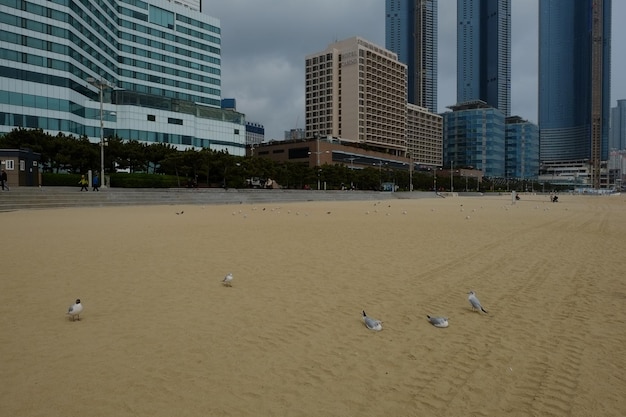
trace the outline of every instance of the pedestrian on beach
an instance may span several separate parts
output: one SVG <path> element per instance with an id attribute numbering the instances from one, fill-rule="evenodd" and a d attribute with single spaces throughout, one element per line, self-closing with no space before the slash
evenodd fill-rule
<path id="1" fill-rule="evenodd" d="M 81 191 L 88 191 L 88 182 L 84 175 L 82 175 L 80 180 L 79 183 L 81 186 L 80 192 Z"/>
<path id="2" fill-rule="evenodd" d="M 8 185 L 8 179 L 6 171 L 3 168 L 1 171 L 0 177 L 0 181 L 2 189 L 4 191 L 6 187 L 6 189 L 8 192 L 10 189 Z"/>
<path id="3" fill-rule="evenodd" d="M 92 191 L 99 191 L 99 179 L 98 174 L 95 174 L 92 180 L 92 187 L 93 185 Z"/>

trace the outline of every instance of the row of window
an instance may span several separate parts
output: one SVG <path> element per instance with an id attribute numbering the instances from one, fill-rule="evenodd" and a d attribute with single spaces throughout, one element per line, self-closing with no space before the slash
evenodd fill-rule
<path id="1" fill-rule="evenodd" d="M 0 104 L 19 106 L 71 113 L 77 116 L 90 119 L 99 119 L 99 110 L 86 108 L 82 105 L 70 101 L 57 98 L 13 92 L 5 91 L 0 90 Z M 177 104 L 178 109 L 174 108 L 172 101 L 162 97 L 148 96 L 124 91 L 119 94 L 120 97 L 114 97 L 117 104 L 136 105 L 134 106 L 155 108 L 172 111 L 182 111 L 181 104 Z M 238 124 L 242 123 L 241 114 L 234 112 L 230 112 L 226 117 L 221 109 L 215 108 L 213 112 L 207 111 L 202 107 L 202 111 L 198 112 L 193 109 L 186 113 L 197 115 L 197 117 L 223 121 L 227 121 Z M 47 79 L 57 81 L 54 85 L 60 86 L 68 88 L 70 81 L 64 79 L 59 77 L 47 76 Z M 18 73 L 22 75 L 29 72 L 25 71 L 11 70 L 7 69 L 7 72 Z M 114 118 L 106 114 L 104 119 L 113 121 Z M 93 96 L 91 100 L 98 100 L 97 96 Z M 0 72 L 4 70 L 7 67 L 0 67 Z M 210 104 L 219 104 L 219 100 Z M 66 131 L 73 131 L 69 129 L 58 129 Z"/>
<path id="2" fill-rule="evenodd" d="M 200 64 L 196 62 L 184 60 L 170 55 L 153 52 L 129 46 L 121 45 L 121 51 L 129 54 L 129 57 L 121 56 L 118 57 L 118 63 L 146 69 L 160 73 L 174 73 L 179 74 L 184 78 L 188 78 L 192 73 L 172 68 L 167 65 L 160 64 L 137 59 L 134 57 L 142 57 L 170 64 L 180 68 L 188 68 L 209 74 L 220 74 L 219 68 Z M 205 77 L 207 82 L 214 84 L 218 84 L 220 82 L 210 77 Z"/>
<path id="3" fill-rule="evenodd" d="M 17 33 L 6 31 L 0 32 L 0 39 L 9 43 L 28 47 L 40 50 L 66 55 L 97 71 L 98 65 L 91 60 L 95 59 L 98 63 L 105 63 L 106 67 L 111 67 L 110 57 L 117 56 L 118 52 L 108 48 L 109 56 L 102 55 L 99 50 L 94 48 L 77 35 L 64 29 L 49 25 L 45 25 L 25 19 L 21 19 L 26 29 L 49 35 L 46 39 L 36 38 Z M 142 56 L 155 61 L 159 61 L 185 68 L 190 68 L 207 73 L 220 74 L 219 68 L 200 64 L 196 62 L 178 58 L 169 54 L 164 54 L 126 45 L 121 45 L 120 51 L 136 56 Z M 182 56 L 186 56 L 201 61 L 220 64 L 220 59 L 195 52 L 171 45 L 161 44 L 165 51 Z M 50 41 L 50 37 L 57 37 L 64 40 L 68 40 L 79 48 L 79 51 L 62 43 Z M 163 66 L 146 62 L 139 61 L 142 67 L 155 66 L 155 71 L 163 72 Z M 0 22 L 6 23 L 6 20 L 15 20 L 5 14 L 0 17 Z M 119 57 L 118 62 L 127 64 L 130 59 Z M 129 37 L 137 38 L 129 34 L 122 34 L 122 38 Z M 182 77 L 187 78 L 188 73 L 183 71 Z M 211 83 L 211 78 L 207 76 L 207 81 Z"/>
<path id="4" fill-rule="evenodd" d="M 198 49 L 203 49 L 216 54 L 220 54 L 220 49 L 207 43 L 219 45 L 221 41 L 219 38 L 190 29 L 183 26 L 178 26 L 177 31 L 199 39 L 201 42 L 191 39 L 179 36 L 169 32 L 160 30 L 156 28 L 129 21 L 128 20 L 120 19 L 119 26 L 137 32 L 146 34 L 154 37 L 163 39 L 178 44 L 183 44 Z"/>
<path id="5" fill-rule="evenodd" d="M 40 16 L 68 24 L 82 33 L 87 33 L 97 28 L 101 35 L 111 44 L 115 45 L 115 39 L 109 34 L 114 32 L 112 25 L 102 14 L 101 10 L 105 11 L 111 20 L 115 22 L 119 21 L 124 22 L 119 16 L 129 16 L 139 20 L 148 21 L 148 15 L 143 14 L 121 6 L 117 7 L 119 17 L 114 11 L 116 6 L 107 4 L 101 1 L 95 2 L 101 6 L 99 10 L 92 0 L 78 0 L 96 16 L 100 16 L 100 22 L 96 22 L 73 1 L 58 1 L 53 3 L 64 5 L 74 12 L 88 27 L 83 27 L 80 21 L 75 21 L 71 15 L 24 0 L 0 0 L 0 4 Z M 173 28 L 174 22 L 174 13 L 142 3 L 141 9 L 149 10 L 150 22 L 164 27 Z M 209 32 L 220 34 L 220 28 L 182 15 L 176 15 L 176 20 Z M 220 38 L 188 28 L 181 26 L 176 29 L 182 33 L 204 41 L 216 44 L 220 44 Z M 162 38 L 166 37 L 166 32 L 162 32 L 156 29 L 152 31 L 145 27 L 140 27 L 136 30 Z M 110 27 L 110 32 L 102 29 L 102 27 Z M 204 47 L 205 42 L 197 43 Z M 103 48 L 107 45 L 97 45 Z"/>
<path id="6" fill-rule="evenodd" d="M 99 127 L 91 126 L 87 126 L 71 121 L 64 119 L 59 119 L 13 113 L 0 112 L 0 125 L 35 129 L 37 128 L 50 131 L 69 132 L 77 136 L 100 137 L 100 132 Z M 185 145 L 197 147 L 208 147 L 212 144 L 213 145 L 234 146 L 244 148 L 245 144 L 239 144 L 228 141 L 214 140 L 198 138 L 192 136 L 158 132 L 131 130 L 126 129 L 122 130 L 118 130 L 109 128 L 104 128 L 103 135 L 107 137 L 116 135 L 126 140 L 136 140 L 146 142 L 165 143 L 172 144 Z M 233 134 L 239 134 L 239 129 L 234 129 Z M 174 121 L 181 119 L 172 119 Z"/>
<path id="7" fill-rule="evenodd" d="M 21 18 L 7 14 L 0 14 L 0 22 L 13 27 L 29 30 L 43 34 L 42 39 L 23 35 L 19 33 L 13 33 L 6 31 L 2 31 L 8 42 L 19 45 L 26 46 L 70 56 L 90 69 L 99 67 L 88 58 L 92 58 L 108 67 L 112 65 L 110 58 L 117 54 L 110 48 L 97 36 L 91 31 L 85 31 L 86 35 L 78 35 L 60 27 L 53 25 L 48 25 L 28 19 Z M 47 40 L 54 37 L 64 40 L 68 40 L 81 49 L 81 54 L 71 48 L 64 46 L 63 43 L 55 43 Z M 81 37 L 85 37 L 97 45 L 109 55 L 102 55 L 99 50 L 93 48 L 90 44 L 85 42 Z M 80 26 L 79 22 L 75 23 Z"/>
<path id="8" fill-rule="evenodd" d="M 215 33 L 220 35 L 220 28 L 201 21 L 196 20 L 186 16 L 178 14 L 176 14 L 176 20 L 180 21 L 189 25 L 194 26 L 206 31 Z M 145 10 L 149 10 L 150 5 L 145 2 L 141 0 L 119 0 L 122 2 L 136 7 Z"/>
<path id="9" fill-rule="evenodd" d="M 38 83 L 46 85 L 60 86 L 73 89 L 88 97 L 95 96 L 94 92 L 68 79 L 43 73 L 22 70 L 12 67 L 0 67 L 1 72 L 3 77 Z M 33 65 L 41 67 L 61 70 L 74 75 L 80 79 L 85 79 L 89 76 L 73 64 L 54 59 L 4 49 L 0 48 L 0 59 Z M 188 93 L 181 90 L 171 90 L 132 83 L 121 83 L 120 87 L 129 90 L 149 95 L 169 98 L 205 104 L 212 106 L 220 106 L 220 99 Z M 199 87 L 202 93 L 218 97 L 222 94 L 220 90 L 208 87 Z M 165 80 L 163 84 L 177 87 L 179 83 L 188 84 L 181 81 Z"/>
<path id="10" fill-rule="evenodd" d="M 49 25 L 3 13 L 0 17 L 0 22 L 47 35 L 47 39 L 54 37 L 70 41 L 80 48 L 80 53 L 66 45 L 6 31 L 1 32 L 2 40 L 14 44 L 69 56 L 98 73 L 99 64 L 92 62 L 91 58 L 100 63 L 104 63 L 107 67 L 111 67 L 110 58 L 117 56 L 117 52 L 112 49 L 90 30 L 82 26 L 80 22 L 73 22 L 72 26 L 80 30 L 82 34 L 86 34 L 87 38 L 104 50 L 107 55 L 102 54 L 85 41 L 78 35 L 54 25 Z M 147 51 L 127 46 L 122 46 L 123 51 L 139 56 L 146 56 L 153 59 L 171 63 L 178 66 L 192 68 L 207 73 L 220 73 L 220 69 L 180 59 L 175 59 L 170 55 Z M 168 52 L 193 58 L 205 62 L 212 62 L 219 66 L 221 59 L 159 42 L 146 40 L 147 43 L 156 43 L 155 47 L 161 47 Z M 18 60 L 17 55 L 12 60 L 43 66 L 43 57 L 23 57 Z M 176 40 L 183 40 L 187 43 L 193 42 L 193 46 L 208 49 L 213 53 L 219 54 L 219 49 L 208 47 L 201 43 L 176 37 Z M 133 40 L 145 40 L 135 35 L 121 33 L 122 38 Z M 64 64 L 60 62 L 47 67 L 58 69 L 64 69 Z M 200 82 L 217 82 L 210 77 Z M 84 18 L 88 24 L 92 20 L 85 14 Z M 188 73 L 183 71 L 182 77 L 187 78 Z M 156 71 L 163 72 L 158 64 Z M 63 17 L 68 15 L 62 14 L 55 17 Z M 149 65 L 143 62 L 144 67 Z"/>
<path id="11" fill-rule="evenodd" d="M 218 65 L 221 63 L 219 56 L 206 55 L 193 51 L 199 50 L 219 55 L 220 51 L 218 48 L 212 47 L 207 44 L 202 44 L 195 42 L 180 42 L 177 44 L 173 44 L 127 32 L 120 32 L 119 35 L 120 39 L 137 44 L 146 46 L 169 53 L 192 58 Z M 188 46 L 194 50 L 179 47 L 182 43 Z M 159 60 L 161 59 L 155 57 L 154 59 Z M 182 39 L 177 37 L 177 40 Z"/>

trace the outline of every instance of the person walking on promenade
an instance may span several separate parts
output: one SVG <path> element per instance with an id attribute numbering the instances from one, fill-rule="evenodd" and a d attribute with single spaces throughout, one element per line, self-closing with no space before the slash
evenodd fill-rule
<path id="1" fill-rule="evenodd" d="M 99 179 L 98 174 L 95 174 L 92 180 L 92 187 L 93 185 L 92 191 L 99 191 Z"/>
<path id="2" fill-rule="evenodd" d="M 8 185 L 8 179 L 6 171 L 3 168 L 1 171 L 0 177 L 0 181 L 2 189 L 3 191 L 6 188 L 7 191 L 10 191 L 10 189 Z"/>
<path id="3" fill-rule="evenodd" d="M 81 186 L 80 192 L 81 191 L 88 191 L 88 182 L 84 175 L 82 175 L 80 180 L 79 183 Z"/>

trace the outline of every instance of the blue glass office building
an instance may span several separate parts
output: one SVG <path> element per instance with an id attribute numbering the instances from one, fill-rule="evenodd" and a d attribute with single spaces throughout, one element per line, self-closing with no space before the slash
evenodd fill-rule
<path id="1" fill-rule="evenodd" d="M 505 124 L 506 133 L 505 144 L 506 154 L 505 164 L 506 178 L 515 178 L 523 180 L 537 178 L 539 171 L 539 130 L 537 125 L 521 118 L 517 116 L 506 117 Z"/>
<path id="2" fill-rule="evenodd" d="M 511 96 L 511 0 L 457 0 L 457 103 L 461 103 L 478 100 L 483 101 L 503 112 L 505 116 L 510 116 Z"/>
<path id="3" fill-rule="evenodd" d="M 450 166 L 451 162 L 454 167 L 471 167 L 482 171 L 485 177 L 505 177 L 505 117 L 502 111 L 492 107 L 481 101 L 474 101 L 450 106 L 451 112 L 443 113 L 444 123 L 444 145 L 445 165 Z"/>
<path id="4" fill-rule="evenodd" d="M 408 93 L 407 102 L 426 108 L 432 113 L 437 113 L 437 27 L 437 5 L 438 0 L 385 0 L 385 47 L 398 55 L 399 61 L 407 65 Z"/>
<path id="5" fill-rule="evenodd" d="M 540 159 L 546 163 L 564 163 L 594 159 L 594 147 L 599 153 L 599 157 L 606 162 L 608 158 L 608 132 L 610 109 L 610 58 L 611 0 L 539 0 L 539 104 L 538 108 L 540 135 Z"/>
<path id="6" fill-rule="evenodd" d="M 103 92 L 102 117 L 105 137 L 116 134 L 121 138 L 151 143 L 169 143 L 179 148 L 208 147 L 238 155 L 245 154 L 245 118 L 243 114 L 221 108 L 221 30 L 219 21 L 188 6 L 194 2 L 177 3 L 164 0 L 0 0 L 0 133 L 10 131 L 17 127 L 40 128 L 54 135 L 60 132 L 75 136 L 86 136 L 97 143 L 100 139 L 100 88 Z"/>
<path id="7" fill-rule="evenodd" d="M 611 109 L 611 118 L 610 141 L 610 150 L 626 150 L 626 99 L 617 100 L 617 106 Z"/>

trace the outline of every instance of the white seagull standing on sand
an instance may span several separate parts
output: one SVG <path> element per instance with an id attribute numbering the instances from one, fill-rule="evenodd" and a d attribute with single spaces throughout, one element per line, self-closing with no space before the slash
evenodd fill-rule
<path id="1" fill-rule="evenodd" d="M 431 316 L 427 315 L 427 317 L 430 323 L 434 326 L 440 328 L 444 328 L 448 327 L 449 323 L 448 322 L 448 318 L 446 317 Z"/>
<path id="2" fill-rule="evenodd" d="M 365 312 L 366 311 L 362 311 L 363 321 L 366 327 L 371 330 L 377 331 L 381 331 L 382 329 L 382 323 L 380 320 L 376 320 L 367 316 Z"/>
<path id="3" fill-rule="evenodd" d="M 485 313 L 487 313 L 487 312 L 482 306 L 480 302 L 476 296 L 474 291 L 470 291 L 469 293 L 468 300 L 472 307 L 472 310 L 476 310 L 481 311 Z"/>
<path id="4" fill-rule="evenodd" d="M 228 273 L 223 279 L 222 282 L 224 286 L 232 286 L 232 283 L 233 277 L 232 273 Z"/>
<path id="5" fill-rule="evenodd" d="M 76 302 L 68 308 L 67 314 L 71 317 L 71 318 L 73 322 L 75 318 L 78 320 L 80 320 L 79 314 L 83 311 L 83 307 L 81 303 L 80 299 L 76 299 Z"/>

